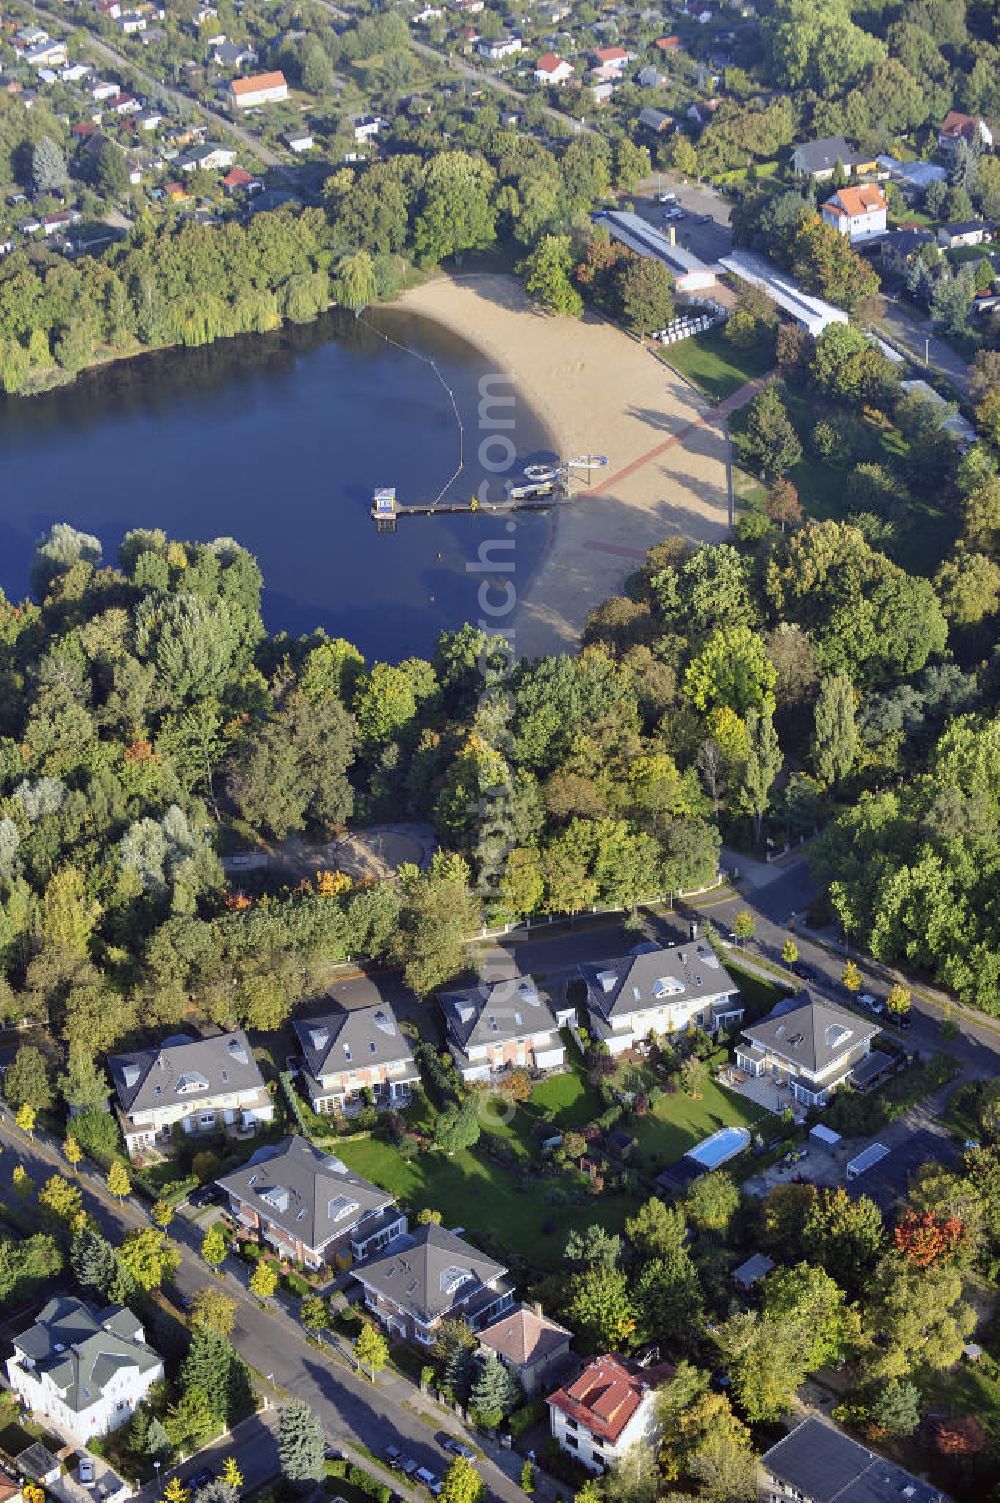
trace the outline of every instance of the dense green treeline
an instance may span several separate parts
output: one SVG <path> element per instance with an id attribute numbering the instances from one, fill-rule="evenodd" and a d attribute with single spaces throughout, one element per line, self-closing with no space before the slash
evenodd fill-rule
<path id="1" fill-rule="evenodd" d="M 361 170 L 344 168 L 328 181 L 325 205 L 253 215 L 248 221 L 204 226 L 182 220 L 159 224 L 142 215 L 127 240 L 98 257 L 35 259 L 19 249 L 0 263 L 0 390 L 16 392 L 70 377 L 97 359 L 162 345 L 201 345 L 229 335 L 273 329 L 282 321 L 309 322 L 334 300 L 352 308 L 393 294 L 410 259 L 425 267 L 510 236 L 527 248 L 542 233 L 584 224 L 589 208 L 616 184 L 631 182 L 648 167 L 648 156 L 626 141 L 612 149 L 599 138 L 572 141 L 560 158 L 512 132 L 496 132 L 488 155 L 452 149 L 425 157 L 406 153 Z"/>

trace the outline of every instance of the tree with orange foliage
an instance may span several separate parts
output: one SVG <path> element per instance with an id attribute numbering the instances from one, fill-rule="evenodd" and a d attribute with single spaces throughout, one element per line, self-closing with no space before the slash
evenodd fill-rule
<path id="1" fill-rule="evenodd" d="M 927 1268 L 953 1259 L 961 1243 L 964 1229 L 962 1221 L 958 1217 L 940 1218 L 931 1213 L 908 1210 L 895 1228 L 893 1238 L 896 1249 L 918 1268 Z"/>
<path id="2" fill-rule="evenodd" d="M 242 893 L 233 893 L 226 896 L 224 900 L 224 905 L 228 910 L 238 912 L 244 911 L 248 909 L 252 906 L 252 899 L 248 896 Z"/>
<path id="3" fill-rule="evenodd" d="M 340 871 L 330 871 L 325 869 L 318 872 L 316 878 L 316 890 L 322 896 L 326 897 L 342 895 L 351 889 L 352 883 L 351 879 L 347 873 Z"/>
<path id="4" fill-rule="evenodd" d="M 982 1452 L 987 1446 L 987 1437 L 980 1422 L 973 1415 L 939 1420 L 936 1425 L 934 1433 L 935 1447 L 941 1455 L 959 1459 L 973 1456 Z"/>

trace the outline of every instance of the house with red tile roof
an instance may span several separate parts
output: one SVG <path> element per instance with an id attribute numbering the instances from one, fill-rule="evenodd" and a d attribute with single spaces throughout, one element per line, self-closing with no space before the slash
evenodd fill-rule
<path id="1" fill-rule="evenodd" d="M 852 244 L 885 234 L 887 227 L 887 202 L 877 184 L 861 184 L 856 186 L 843 187 L 821 206 L 821 213 L 823 220 L 848 237 Z"/>
<path id="2" fill-rule="evenodd" d="M 537 59 L 534 70 L 534 79 L 537 83 L 549 85 L 564 85 L 573 75 L 574 69 L 571 64 L 553 53 L 546 53 Z"/>
<path id="3" fill-rule="evenodd" d="M 948 111 L 939 129 L 938 136 L 938 144 L 941 149 L 949 153 L 955 150 L 960 140 L 965 140 L 970 146 L 977 145 L 991 150 L 995 144 L 993 131 L 981 117 L 972 116 L 952 109 Z"/>
<path id="4" fill-rule="evenodd" d="M 229 83 L 226 92 L 227 101 L 232 109 L 243 110 L 267 103 L 285 101 L 288 96 L 287 83 L 283 74 L 279 69 L 270 72 L 233 78 Z"/>
<path id="5" fill-rule="evenodd" d="M 655 1387 L 672 1375 L 673 1370 L 668 1364 L 646 1370 L 615 1355 L 602 1355 L 591 1360 L 576 1379 L 548 1396 L 551 1433 L 559 1446 L 593 1472 L 603 1471 L 639 1441 L 654 1439 L 658 1429 L 655 1400 Z"/>

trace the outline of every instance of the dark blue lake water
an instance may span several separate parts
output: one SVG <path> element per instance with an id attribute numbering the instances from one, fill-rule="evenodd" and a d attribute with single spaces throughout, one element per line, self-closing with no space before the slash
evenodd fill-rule
<path id="1" fill-rule="evenodd" d="M 34 541 L 51 522 L 64 519 L 100 537 L 111 560 L 124 533 L 135 526 L 161 527 L 171 536 L 195 540 L 231 535 L 257 555 L 265 578 L 264 613 L 268 627 L 302 634 L 318 626 L 354 641 L 370 659 L 429 654 L 439 631 L 479 617 L 476 597 L 482 575 L 467 571 L 482 541 L 505 536 L 505 519 L 484 514 L 403 519 L 393 536 L 378 535 L 368 512 L 373 488 L 393 485 L 403 501 L 432 501 L 459 464 L 459 429 L 447 390 L 452 390 L 464 425 L 465 470 L 448 494 L 451 499 L 469 499 L 485 474 L 478 456 L 484 430 L 479 418 L 479 379 L 489 371 L 480 352 L 435 324 L 389 308 L 367 317 L 393 339 L 433 358 L 444 383 L 426 362 L 389 344 L 368 324 L 334 313 L 313 325 L 220 342 L 205 349 L 156 353 L 86 374 L 71 386 L 36 398 L 0 400 L 0 584 L 11 597 L 25 594 Z M 551 525 L 544 514 L 518 514 L 514 564 L 518 593 L 523 593 L 543 554 Z M 551 455 L 543 425 L 519 398 L 511 434 L 520 463 Z M 503 459 L 502 448 L 492 448 L 487 463 Z"/>

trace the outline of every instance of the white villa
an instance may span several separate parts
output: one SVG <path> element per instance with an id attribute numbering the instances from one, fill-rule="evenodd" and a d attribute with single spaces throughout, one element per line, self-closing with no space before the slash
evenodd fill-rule
<path id="1" fill-rule="evenodd" d="M 652 1034 L 676 1034 L 693 1025 L 714 1033 L 743 1019 L 744 1011 L 738 988 L 709 945 L 693 942 L 671 948 L 643 947 L 641 953 L 609 961 L 581 965 L 580 971 L 588 990 L 589 1027 L 594 1037 L 606 1043 L 611 1054 L 621 1054 Z"/>
<path id="2" fill-rule="evenodd" d="M 164 1372 L 160 1355 L 145 1343 L 143 1326 L 129 1309 L 115 1304 L 99 1312 L 75 1297 L 57 1296 L 47 1302 L 30 1328 L 13 1338 L 13 1353 L 7 1360 L 8 1383 L 34 1417 L 77 1444 L 102 1436 L 129 1422 L 138 1404 Z"/>
<path id="3" fill-rule="evenodd" d="M 768 1076 L 777 1084 L 789 1086 L 794 1099 L 803 1106 L 824 1105 L 839 1086 L 848 1083 L 860 1090 L 868 1089 L 891 1068 L 892 1060 L 881 1051 L 870 1049 L 880 1027 L 833 1003 L 807 997 L 780 1003 L 767 1018 L 742 1030 L 742 1036 L 736 1047 L 736 1067 L 752 1078 Z"/>
<path id="4" fill-rule="evenodd" d="M 244 1032 L 239 1030 L 213 1037 L 196 1039 L 177 1035 L 150 1049 L 110 1056 L 108 1066 L 118 1099 L 119 1117 L 128 1151 L 132 1154 L 169 1141 L 176 1127 L 188 1134 L 213 1131 L 220 1127 L 251 1131 L 273 1118 L 274 1108 Z"/>

